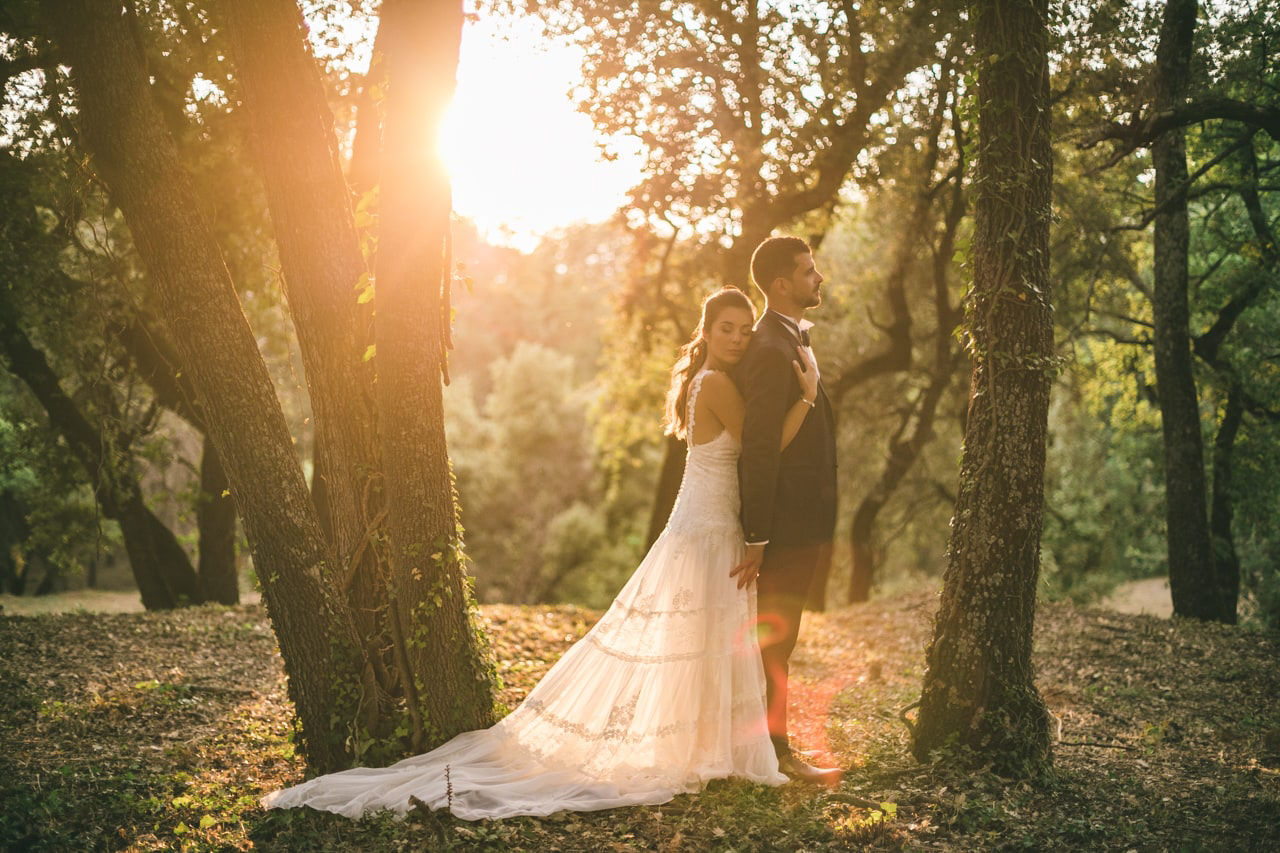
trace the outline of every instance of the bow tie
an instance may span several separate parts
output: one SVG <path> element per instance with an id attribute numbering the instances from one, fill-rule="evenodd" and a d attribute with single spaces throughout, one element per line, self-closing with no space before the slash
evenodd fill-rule
<path id="1" fill-rule="evenodd" d="M 805 319 L 798 320 L 798 322 L 777 312 L 770 312 L 776 314 L 782 324 L 797 335 L 802 345 L 806 347 L 811 347 L 809 330 L 814 325 L 812 321 Z"/>

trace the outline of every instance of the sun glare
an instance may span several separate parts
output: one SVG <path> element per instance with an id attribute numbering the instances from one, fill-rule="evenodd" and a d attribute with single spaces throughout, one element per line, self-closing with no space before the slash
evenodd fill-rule
<path id="1" fill-rule="evenodd" d="M 456 97 L 446 122 L 442 149 L 453 180 L 454 210 L 475 222 L 488 239 L 529 251 L 545 233 L 577 222 L 604 220 L 622 204 L 626 191 L 640 179 L 640 158 L 637 147 L 626 148 L 624 139 L 614 141 L 623 151 L 613 162 L 601 159 L 590 120 L 576 111 L 567 94 L 580 78 L 580 50 L 548 38 L 537 21 L 527 18 L 511 21 L 483 18 L 469 21 L 464 31 Z"/>

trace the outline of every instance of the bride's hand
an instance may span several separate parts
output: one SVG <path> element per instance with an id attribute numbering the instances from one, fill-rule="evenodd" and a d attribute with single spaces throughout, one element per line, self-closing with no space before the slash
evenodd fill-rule
<path id="1" fill-rule="evenodd" d="M 816 400 L 818 387 L 818 374 L 815 361 L 809 350 L 801 346 L 796 346 L 796 350 L 799 356 L 799 361 L 793 361 L 792 365 L 802 389 L 802 397 L 806 403 L 811 403 Z"/>
<path id="2" fill-rule="evenodd" d="M 741 590 L 756 580 L 762 562 L 765 544 L 749 544 L 746 548 L 742 561 L 730 571 L 730 576 L 737 579 L 737 588 Z"/>

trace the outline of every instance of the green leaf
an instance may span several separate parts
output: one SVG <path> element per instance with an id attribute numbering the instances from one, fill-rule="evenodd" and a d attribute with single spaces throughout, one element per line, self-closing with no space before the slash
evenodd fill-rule
<path id="1" fill-rule="evenodd" d="M 365 363 L 371 360 L 375 357 L 376 351 L 376 344 L 369 344 L 365 351 L 362 359 Z"/>
<path id="2" fill-rule="evenodd" d="M 207 829 L 213 826 L 218 822 L 212 815 L 207 814 L 201 817 L 199 824 L 199 829 Z"/>

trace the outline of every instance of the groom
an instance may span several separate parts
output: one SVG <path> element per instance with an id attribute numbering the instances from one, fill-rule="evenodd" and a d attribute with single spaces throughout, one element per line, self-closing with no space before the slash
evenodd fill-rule
<path id="1" fill-rule="evenodd" d="M 836 473 L 834 423 L 829 401 L 820 383 L 812 411 L 806 416 L 798 433 L 785 450 L 779 451 L 784 417 L 803 393 L 791 363 L 798 360 L 796 346 L 809 348 L 809 321 L 802 319 L 805 311 L 820 304 L 823 276 L 817 271 L 809 246 L 798 237 L 768 237 L 756 248 L 751 261 L 751 277 L 766 299 L 767 309 L 758 322 L 745 354 L 732 373 L 745 401 L 740 477 L 743 526 L 747 544 L 745 558 L 731 572 L 741 588 L 758 579 L 757 608 L 761 652 L 766 676 L 768 728 L 784 774 L 807 781 L 835 784 L 842 774 L 838 769 L 812 767 L 790 749 L 787 732 L 788 661 L 796 643 L 801 614 L 815 569 L 832 542 L 836 507 Z"/>

